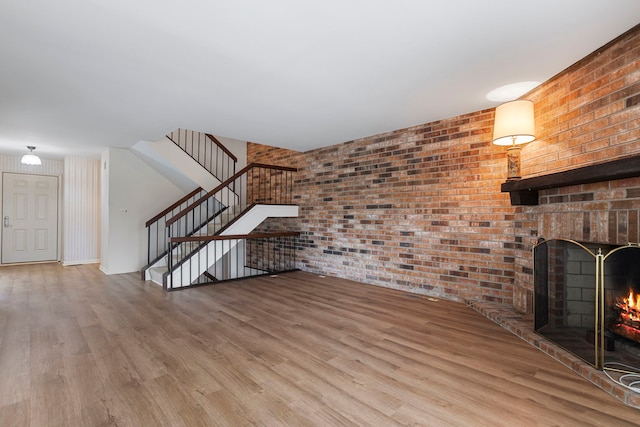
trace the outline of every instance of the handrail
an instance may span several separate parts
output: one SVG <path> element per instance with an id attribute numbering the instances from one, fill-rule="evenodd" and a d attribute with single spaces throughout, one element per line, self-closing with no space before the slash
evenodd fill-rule
<path id="1" fill-rule="evenodd" d="M 217 179 L 222 181 L 235 172 L 238 159 L 233 153 L 218 140 L 215 136 L 211 134 L 183 129 L 178 128 L 165 136 L 171 141 Z"/>
<path id="2" fill-rule="evenodd" d="M 228 186 L 251 169 L 256 168 L 260 168 L 293 172 L 297 172 L 297 168 L 280 166 L 269 165 L 258 163 L 251 163 L 209 192 L 196 201 L 191 205 L 166 221 L 166 226 L 170 226 L 193 210 L 198 206 L 217 193 Z"/>
<path id="3" fill-rule="evenodd" d="M 207 133 L 204 134 L 211 140 L 221 149 L 231 158 L 236 162 L 238 161 L 236 156 L 223 145 L 214 135 Z"/>
<path id="4" fill-rule="evenodd" d="M 168 269 L 163 275 L 162 281 L 164 290 L 174 290 L 205 285 L 210 283 L 268 274 L 275 274 L 296 270 L 296 258 L 297 240 L 301 234 L 300 232 L 259 232 L 254 234 L 221 236 L 217 235 L 187 238 L 181 237 L 171 239 L 171 245 L 175 247 L 178 260 L 173 257 L 168 257 Z"/>
<path id="5" fill-rule="evenodd" d="M 184 209 L 197 200 L 199 200 L 201 195 L 207 191 L 201 188 L 197 188 L 149 220 L 145 225 L 147 229 L 147 267 L 151 265 L 163 257 L 169 248 L 169 244 L 166 226 L 166 221 L 182 209 Z M 208 217 L 215 213 L 209 209 L 206 213 Z M 219 208 L 216 204 L 206 207 Z"/>
<path id="6" fill-rule="evenodd" d="M 149 227 L 151 224 L 164 216 L 171 211 L 185 202 L 190 198 L 194 196 L 198 193 L 203 190 L 200 186 L 190 193 L 186 195 L 182 198 L 174 203 L 158 214 L 156 215 L 145 223 L 145 227 Z"/>
<path id="7" fill-rule="evenodd" d="M 251 167 L 259 167 L 267 169 L 286 171 L 297 172 L 298 170 L 297 168 L 293 167 L 288 167 L 276 165 L 271 165 L 260 163 L 254 162 L 250 164 L 244 169 Z"/>
<path id="8" fill-rule="evenodd" d="M 227 240 L 254 239 L 276 237 L 297 237 L 302 234 L 299 232 L 271 232 L 269 233 L 258 233 L 239 235 L 213 235 L 199 236 L 179 237 L 170 238 L 171 243 L 177 243 L 197 241 Z"/>

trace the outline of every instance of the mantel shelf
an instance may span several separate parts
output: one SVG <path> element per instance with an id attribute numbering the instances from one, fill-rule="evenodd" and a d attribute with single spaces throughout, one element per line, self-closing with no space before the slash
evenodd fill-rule
<path id="1" fill-rule="evenodd" d="M 571 170 L 506 182 L 501 185 L 501 192 L 510 192 L 511 205 L 538 205 L 538 190 L 607 181 L 640 176 L 640 156 L 634 156 L 579 168 Z"/>

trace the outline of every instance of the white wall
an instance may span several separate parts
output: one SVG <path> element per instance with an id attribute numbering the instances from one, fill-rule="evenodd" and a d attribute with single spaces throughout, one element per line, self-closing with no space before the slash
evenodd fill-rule
<path id="1" fill-rule="evenodd" d="M 199 164 L 190 156 L 173 142 L 166 137 L 156 141 L 140 141 L 132 147 L 132 151 L 144 161 L 178 186 L 188 192 L 198 187 L 210 191 L 217 187 L 220 183 L 212 174 Z"/>
<path id="2" fill-rule="evenodd" d="M 247 143 L 248 142 L 231 138 L 216 136 L 217 139 L 231 152 L 235 155 L 237 159 L 236 168 L 236 172 L 239 171 L 247 165 Z"/>
<path id="3" fill-rule="evenodd" d="M 115 274 L 139 271 L 147 262 L 147 235 L 145 222 L 187 193 L 165 178 L 127 149 L 110 148 L 102 155 L 102 197 L 101 203 L 103 247 L 102 253 L 101 270 L 107 274 Z"/>
<path id="4" fill-rule="evenodd" d="M 100 160 L 75 157 L 64 157 L 63 204 L 62 214 L 63 220 L 62 261 L 63 265 L 94 263 L 100 262 Z"/>
<path id="5" fill-rule="evenodd" d="M 156 141 L 140 141 L 132 147 L 132 152 L 182 189 L 188 192 L 199 186 L 209 192 L 219 185 L 220 181 L 196 162 L 168 137 L 164 137 Z M 236 156 L 237 160 L 235 167 L 236 172 L 245 167 L 247 162 L 247 142 L 235 139 L 222 137 L 216 137 L 228 150 Z M 212 150 L 209 144 L 214 144 L 201 133 L 177 128 L 174 132 L 185 135 L 188 147 L 193 148 L 192 143 L 196 145 L 194 151 L 204 152 Z M 225 169 L 230 166 L 223 162 L 225 171 L 230 173 L 224 177 L 221 173 L 216 175 L 222 179 L 230 177 L 233 173 L 233 168 L 230 172 Z M 200 148 L 196 147 L 199 143 Z"/>
<path id="6" fill-rule="evenodd" d="M 108 252 L 109 244 L 109 188 L 110 176 L 108 166 L 110 162 L 110 150 L 105 150 L 101 157 L 100 171 L 101 175 L 100 184 L 101 188 L 100 195 L 100 214 L 101 236 L 101 262 L 100 269 L 104 272 L 109 272 L 109 266 Z"/>

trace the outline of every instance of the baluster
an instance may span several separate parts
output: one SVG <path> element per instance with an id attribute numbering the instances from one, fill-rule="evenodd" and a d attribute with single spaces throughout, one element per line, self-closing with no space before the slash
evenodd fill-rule
<path id="1" fill-rule="evenodd" d="M 154 225 L 151 225 L 151 226 L 147 228 L 148 232 L 148 236 L 147 253 L 148 253 L 147 260 L 147 264 L 150 264 L 151 262 L 151 227 Z"/>
<path id="2" fill-rule="evenodd" d="M 173 255 L 171 250 L 171 246 L 169 243 L 169 250 L 167 253 L 167 257 L 168 257 L 167 261 L 168 271 L 167 286 L 172 288 L 173 286 L 172 274 L 173 270 Z M 167 227 L 166 229 L 167 233 L 167 241 L 170 242 L 172 233 L 171 232 L 171 227 Z"/>

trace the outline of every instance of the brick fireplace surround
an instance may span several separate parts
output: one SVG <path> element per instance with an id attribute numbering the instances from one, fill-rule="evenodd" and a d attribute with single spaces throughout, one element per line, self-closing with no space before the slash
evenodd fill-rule
<path id="1" fill-rule="evenodd" d="M 537 206 L 512 206 L 508 194 L 500 191 L 506 175 L 506 150 L 491 143 L 494 109 L 490 109 L 338 144 L 327 140 L 327 147 L 303 153 L 257 144 L 248 144 L 249 161 L 299 167 L 294 190 L 301 217 L 283 225 L 301 232 L 297 267 L 305 271 L 342 277 L 375 285 L 465 302 L 489 316 L 544 350 L 545 342 L 527 329 L 527 317 L 532 311 L 532 247 L 539 236 L 615 244 L 640 242 L 640 177 L 541 190 Z M 522 149 L 522 171 L 524 178 L 559 172 L 628 157 L 640 156 L 640 26 L 635 27 L 522 97 L 534 101 L 537 139 Z M 617 396 L 640 408 L 640 397 Z M 577 365 L 573 368 L 588 378 L 592 373 Z M 621 391 L 599 384 L 615 395 Z M 563 362 L 570 366 L 576 364 L 569 358 Z"/>

